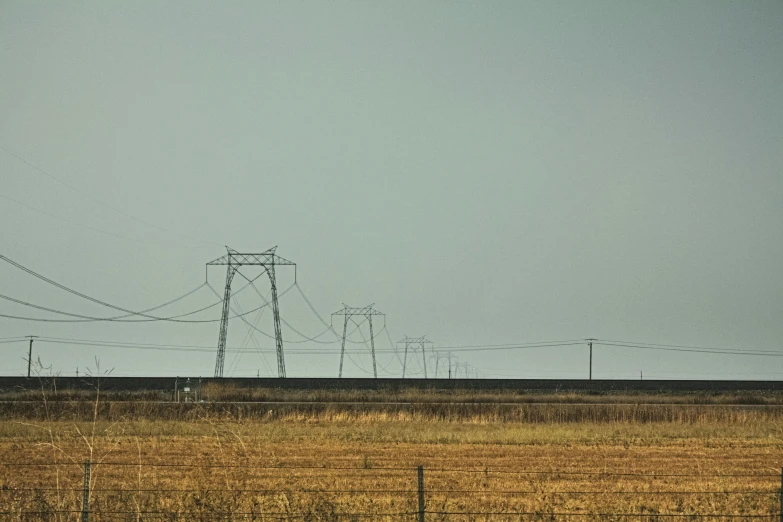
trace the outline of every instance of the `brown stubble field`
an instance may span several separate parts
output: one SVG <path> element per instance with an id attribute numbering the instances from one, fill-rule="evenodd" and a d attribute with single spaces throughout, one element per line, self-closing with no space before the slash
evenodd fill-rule
<path id="1" fill-rule="evenodd" d="M 626 514 L 645 515 L 629 519 L 670 520 L 655 514 L 710 514 L 779 517 L 780 468 L 783 463 L 783 416 L 778 409 L 704 408 L 673 415 L 670 409 L 687 406 L 659 405 L 663 412 L 634 416 L 619 410 L 586 404 L 578 422 L 569 421 L 573 414 L 558 414 L 556 409 L 573 407 L 550 403 L 547 412 L 533 415 L 490 409 L 401 412 L 308 409 L 263 415 L 236 415 L 236 411 L 208 409 L 187 412 L 186 420 L 162 420 L 137 414 L 125 418 L 106 406 L 91 418 L 66 419 L 70 409 L 53 421 L 37 415 L 5 414 L 0 425 L 0 502 L 5 520 L 79 520 L 82 497 L 82 462 L 92 461 L 90 496 L 93 520 L 417 520 L 417 465 L 424 466 L 427 520 L 539 520 L 582 519 L 627 520 Z"/>

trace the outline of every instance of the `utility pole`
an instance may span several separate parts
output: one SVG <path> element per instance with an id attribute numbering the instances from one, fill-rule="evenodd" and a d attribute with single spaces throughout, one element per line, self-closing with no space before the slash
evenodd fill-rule
<path id="1" fill-rule="evenodd" d="M 231 282 L 241 266 L 260 266 L 267 274 L 270 282 L 278 368 L 278 378 L 286 377 L 278 298 L 275 273 L 275 266 L 286 265 L 294 266 L 294 279 L 296 283 L 296 264 L 275 254 L 277 246 L 261 253 L 240 253 L 227 247 L 227 255 L 207 263 L 207 267 L 219 265 L 227 266 L 226 280 L 217 351 L 215 371 L 215 377 L 219 378 L 223 375 L 231 293 Z"/>
<path id="2" fill-rule="evenodd" d="M 423 363 L 424 379 L 428 378 L 427 374 L 426 357 L 426 352 L 425 348 L 428 343 L 431 347 L 435 344 L 425 338 L 427 336 L 417 337 L 411 337 L 405 336 L 399 343 L 405 345 L 405 354 L 403 362 L 403 379 L 405 375 L 405 369 L 407 365 L 407 358 L 408 348 L 411 347 L 415 348 L 419 346 L 422 352 Z"/>
<path id="3" fill-rule="evenodd" d="M 588 342 L 589 350 L 589 380 L 592 380 L 592 368 L 593 342 L 598 340 L 597 339 L 591 338 L 585 340 Z"/>
<path id="4" fill-rule="evenodd" d="M 38 337 L 39 336 L 25 336 L 30 339 L 29 340 L 29 344 L 28 361 L 27 378 L 31 378 L 31 371 L 32 351 L 34 339 Z"/>
<path id="5" fill-rule="evenodd" d="M 344 325 L 341 348 L 340 365 L 339 367 L 338 378 L 342 378 L 346 339 L 348 322 L 355 316 L 363 316 L 368 321 L 370 336 L 370 344 L 373 367 L 374 378 L 377 378 L 377 367 L 374 343 L 373 321 L 372 320 L 373 316 L 383 316 L 384 320 L 384 329 L 385 327 L 385 314 L 374 309 L 374 304 L 359 308 L 350 307 L 343 303 L 343 309 L 333 313 L 332 318 L 336 315 L 339 316 L 344 316 Z M 357 327 L 362 324 L 358 323 Z"/>

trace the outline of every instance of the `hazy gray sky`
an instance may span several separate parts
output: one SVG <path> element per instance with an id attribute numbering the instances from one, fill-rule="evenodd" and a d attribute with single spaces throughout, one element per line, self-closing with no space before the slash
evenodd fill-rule
<path id="1" fill-rule="evenodd" d="M 436 347 L 597 338 L 746 350 L 783 350 L 783 5 L 780 1 L 596 2 L 38 2 L 0 1 L 0 253 L 63 284 L 124 308 L 149 309 L 203 283 L 205 263 L 224 254 L 223 244 L 242 251 L 261 251 L 279 244 L 279 254 L 298 263 L 300 286 L 324 317 L 343 306 L 372 304 L 385 313 L 392 340 L 426 334 Z M 594 377 L 726 377 L 782 378 L 783 358 L 654 351 L 602 346 L 595 349 Z M 0 338 L 28 335 L 165 345 L 216 346 L 218 323 L 39 323 L 0 319 Z M 116 374 L 212 375 L 215 353 L 86 347 L 40 342 L 35 347 L 43 362 L 67 374 L 91 365 L 95 354 Z M 484 376 L 581 377 L 587 374 L 587 348 L 575 347 L 458 353 Z M 0 294 L 77 314 L 112 316 L 118 313 L 68 295 L 0 262 Z M 337 374 L 339 344 L 286 344 L 288 376 Z M 276 375 L 272 340 L 256 335 L 265 355 L 227 353 L 226 375 Z M 302 332 L 312 336 L 324 330 L 295 289 L 281 298 L 282 317 Z M 4 343 L 0 374 L 25 372 L 26 343 Z M 187 299 L 154 314 L 173 315 L 198 309 L 218 300 L 206 287 Z M 384 332 L 378 338 L 380 368 L 396 375 L 400 372 Z M 255 348 L 244 325 L 236 318 L 230 327 L 228 346 Z M 346 375 L 365 376 L 372 366 L 366 352 L 346 361 Z M 52 314 L 0 301 L 1 314 L 55 318 Z M 236 300 L 245 312 L 260 304 L 247 289 Z M 226 273 L 214 268 L 209 282 L 221 293 Z M 293 282 L 292 271 L 277 270 L 281 292 Z M 12 155 L 16 154 L 76 189 L 71 190 Z M 218 319 L 219 306 L 190 318 Z M 271 316 L 267 311 L 257 325 L 271 334 Z M 284 327 L 287 339 L 302 339 Z"/>

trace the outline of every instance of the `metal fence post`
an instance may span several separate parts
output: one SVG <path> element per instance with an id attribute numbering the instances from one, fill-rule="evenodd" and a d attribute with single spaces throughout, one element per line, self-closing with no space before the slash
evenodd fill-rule
<path id="1" fill-rule="evenodd" d="M 84 462 L 84 474 L 83 497 L 83 501 L 81 518 L 81 522 L 88 522 L 89 518 L 89 502 L 90 480 L 90 466 L 91 464 L 89 460 Z"/>
<path id="2" fill-rule="evenodd" d="M 419 464 L 418 469 L 418 522 L 425 522 L 425 510 L 424 487 L 424 479 L 423 466 Z"/>

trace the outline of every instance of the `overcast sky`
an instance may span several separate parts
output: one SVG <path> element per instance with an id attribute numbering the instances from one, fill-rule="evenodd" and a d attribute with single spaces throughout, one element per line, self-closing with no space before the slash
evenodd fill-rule
<path id="1" fill-rule="evenodd" d="M 783 352 L 783 5 L 780 1 L 564 2 L 38 2 L 0 0 L 0 253 L 68 287 L 123 308 L 142 310 L 170 300 L 204 283 L 205 263 L 226 253 L 223 245 L 253 253 L 278 245 L 278 254 L 297 263 L 299 285 L 325 320 L 340 307 L 373 304 L 387 316 L 375 324 L 380 376 L 401 374 L 387 338 L 426 335 L 436 348 L 596 338 L 637 342 Z M 0 338 L 23 336 L 204 347 L 204 351 L 163 351 L 36 342 L 35 351 L 44 365 L 68 375 L 94 366 L 94 356 L 116 375 L 213 375 L 219 323 L 43 323 L 0 318 Z M 594 378 L 648 378 L 782 378 L 783 357 L 726 355 L 595 346 Z M 485 377 L 587 377 L 587 347 L 581 346 L 453 352 Z M 74 314 L 108 317 L 122 314 L 72 296 L 0 261 L 0 294 Z M 253 340 L 239 318 L 229 328 L 228 351 L 225 375 L 277 375 L 273 341 L 257 332 Z M 337 376 L 339 344 L 286 343 L 288 376 Z M 325 330 L 294 288 L 280 298 L 282 318 L 310 337 Z M 188 298 L 150 313 L 165 317 L 186 313 L 220 301 L 206 286 Z M 0 344 L 2 374 L 25 373 L 26 341 Z M 367 347 L 350 343 L 347 376 L 366 376 L 372 367 Z M 59 319 L 68 318 L 2 300 L 0 314 Z M 250 288 L 234 301 L 245 313 L 262 303 Z M 209 269 L 209 282 L 222 297 L 225 269 Z M 281 266 L 276 272 L 281 293 L 293 284 L 293 271 Z M 218 320 L 220 305 L 183 319 Z M 269 311 L 259 317 L 258 329 L 273 332 Z M 421 373 L 420 362 L 409 363 L 408 375 Z M 304 339 L 283 325 L 288 341 Z M 269 284 L 262 277 L 258 288 L 268 296 Z M 335 341 L 329 331 L 318 340 Z"/>

